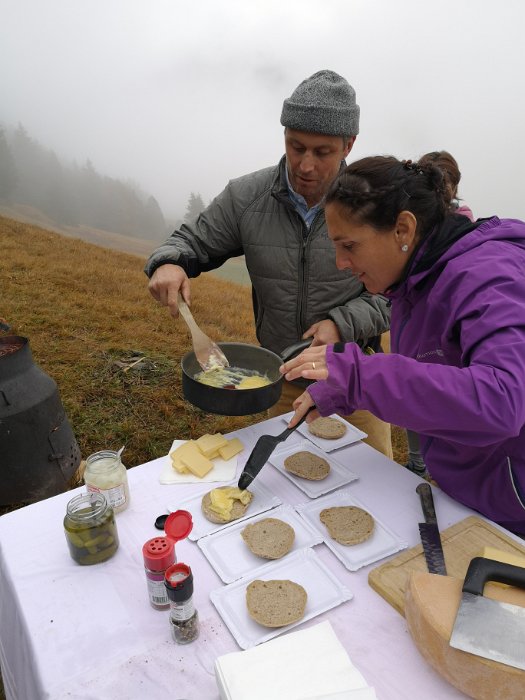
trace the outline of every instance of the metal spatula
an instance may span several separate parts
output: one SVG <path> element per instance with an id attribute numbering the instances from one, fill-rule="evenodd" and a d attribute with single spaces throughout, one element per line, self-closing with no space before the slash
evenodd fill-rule
<path id="1" fill-rule="evenodd" d="M 247 489 L 265 464 L 276 447 L 279 443 L 284 441 L 303 423 L 307 416 L 316 406 L 311 406 L 306 413 L 293 428 L 288 428 L 278 435 L 263 435 L 259 437 L 250 455 L 247 460 L 243 470 L 238 481 L 238 488 L 242 490 Z"/>
<path id="2" fill-rule="evenodd" d="M 178 306 L 181 314 L 188 326 L 192 337 L 193 349 L 197 360 L 202 369 L 206 371 L 216 368 L 225 367 L 229 366 L 229 362 L 224 354 L 217 344 L 210 339 L 198 326 L 189 308 L 179 292 L 178 299 Z"/>

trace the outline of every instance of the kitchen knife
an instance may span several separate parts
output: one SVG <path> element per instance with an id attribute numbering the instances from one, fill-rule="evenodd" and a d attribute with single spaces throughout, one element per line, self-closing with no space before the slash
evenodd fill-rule
<path id="1" fill-rule="evenodd" d="M 484 585 L 489 580 L 525 588 L 525 568 L 481 557 L 476 557 L 471 561 L 466 574 L 462 591 L 462 597 L 454 625 L 449 646 L 495 661 L 525 670 L 525 608 L 515 605 L 490 599 L 483 596 Z"/>
<path id="2" fill-rule="evenodd" d="M 426 482 L 417 485 L 416 491 L 420 497 L 423 512 L 425 519 L 425 523 L 419 523 L 419 530 L 428 571 L 435 574 L 446 575 L 446 568 L 443 549 L 437 521 L 432 492 L 430 485 Z"/>
<path id="3" fill-rule="evenodd" d="M 247 460 L 243 470 L 238 481 L 238 488 L 242 490 L 247 489 L 265 464 L 277 445 L 281 442 L 285 441 L 304 421 L 308 415 L 316 406 L 312 406 L 293 428 L 286 428 L 283 432 L 276 436 L 270 435 L 264 435 L 259 437 L 250 455 Z"/>

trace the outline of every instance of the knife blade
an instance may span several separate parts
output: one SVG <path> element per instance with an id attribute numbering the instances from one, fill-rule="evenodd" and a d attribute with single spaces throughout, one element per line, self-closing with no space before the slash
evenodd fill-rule
<path id="1" fill-rule="evenodd" d="M 425 482 L 418 485 L 416 491 L 420 497 L 423 512 L 425 519 L 425 523 L 419 523 L 419 530 L 428 571 L 435 574 L 446 575 L 446 568 L 442 543 L 437 522 L 437 518 L 434 505 L 432 490 L 429 484 Z"/>
<path id="2" fill-rule="evenodd" d="M 476 557 L 470 562 L 462 590 L 462 596 L 450 641 L 450 646 L 482 657 L 525 670 L 525 608 L 520 606 L 490 599 L 483 596 L 484 585 L 489 580 L 525 588 L 525 568 L 480 557 Z"/>
<path id="3" fill-rule="evenodd" d="M 259 437 L 249 457 L 248 458 L 238 481 L 238 488 L 242 490 L 247 489 L 265 464 L 277 445 L 288 438 L 305 420 L 308 415 L 316 406 L 311 406 L 306 413 L 293 428 L 287 428 L 281 433 L 277 435 L 264 435 Z"/>

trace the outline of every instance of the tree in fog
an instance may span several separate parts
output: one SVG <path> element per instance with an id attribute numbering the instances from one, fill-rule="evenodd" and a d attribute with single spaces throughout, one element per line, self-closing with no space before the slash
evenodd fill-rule
<path id="1" fill-rule="evenodd" d="M 4 129 L 0 127 L 0 202 L 4 202 L 8 203 L 12 201 L 12 198 L 16 188 L 17 176 L 16 166 L 8 143 Z"/>
<path id="2" fill-rule="evenodd" d="M 184 216 L 184 222 L 190 222 L 197 219 L 199 215 L 204 209 L 205 205 L 201 196 L 199 193 L 193 193 L 193 191 L 190 195 L 187 206 L 186 212 Z"/>
<path id="3" fill-rule="evenodd" d="M 166 226 L 163 214 L 156 200 L 142 191 L 139 185 L 130 181 L 125 182 L 99 174 L 89 158 L 83 166 L 63 164 L 53 151 L 43 147 L 35 140 L 31 138 L 23 126 L 19 125 L 17 129 L 6 136 L 0 128 L 0 201 L 10 197 L 15 203 L 27 205 L 39 210 L 58 224 L 74 226 L 83 225 L 121 234 L 160 241 L 166 236 Z"/>

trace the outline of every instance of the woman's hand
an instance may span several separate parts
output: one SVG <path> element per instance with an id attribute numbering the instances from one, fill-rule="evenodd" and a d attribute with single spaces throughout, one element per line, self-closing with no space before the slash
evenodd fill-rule
<path id="1" fill-rule="evenodd" d="M 293 403 L 293 408 L 295 412 L 288 425 L 289 428 L 294 427 L 298 422 L 308 411 L 315 404 L 309 393 L 306 391 L 298 397 Z M 312 410 L 306 418 L 306 423 L 310 423 L 314 419 L 318 418 L 320 414 L 317 410 Z"/>
<path id="2" fill-rule="evenodd" d="M 326 345 L 307 348 L 296 357 L 288 361 L 280 366 L 279 371 L 284 375 L 286 380 L 290 381 L 301 377 L 316 381 L 328 379 L 328 371 L 326 365 Z"/>

